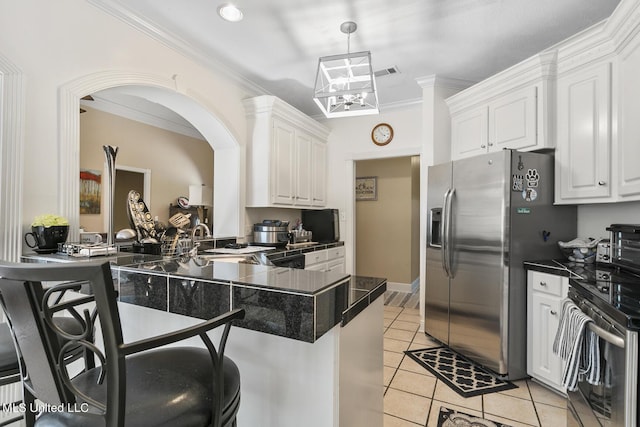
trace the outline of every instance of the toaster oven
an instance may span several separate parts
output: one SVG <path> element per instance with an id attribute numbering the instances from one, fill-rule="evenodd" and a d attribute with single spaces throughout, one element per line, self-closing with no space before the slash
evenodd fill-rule
<path id="1" fill-rule="evenodd" d="M 610 258 L 613 265 L 638 273 L 640 273 L 640 225 L 626 224 L 613 224 L 606 230 L 610 232 Z"/>

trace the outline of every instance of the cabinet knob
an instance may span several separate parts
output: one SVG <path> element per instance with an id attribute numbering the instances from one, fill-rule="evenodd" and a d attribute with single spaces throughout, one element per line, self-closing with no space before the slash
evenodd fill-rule
<path id="1" fill-rule="evenodd" d="M 551 309 L 550 314 L 555 316 L 557 313 L 557 311 L 553 310 L 552 311 Z"/>
<path id="2" fill-rule="evenodd" d="M 486 148 L 486 146 L 487 145 L 483 144 L 482 143 L 481 148 Z"/>
<path id="3" fill-rule="evenodd" d="M 494 145 L 494 144 L 490 142 L 489 144 L 488 142 L 488 146 L 491 147 Z"/>
<path id="4" fill-rule="evenodd" d="M 599 181 L 598 184 L 599 186 L 603 186 L 607 184 L 606 183 L 605 181 Z"/>
<path id="5" fill-rule="evenodd" d="M 547 284 L 546 282 L 540 282 L 540 285 L 544 287 L 548 285 Z"/>

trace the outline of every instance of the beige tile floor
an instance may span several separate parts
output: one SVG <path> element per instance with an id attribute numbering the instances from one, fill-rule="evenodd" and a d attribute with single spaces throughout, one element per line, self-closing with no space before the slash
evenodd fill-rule
<path id="1" fill-rule="evenodd" d="M 418 309 L 384 306 L 384 381 L 385 385 L 384 404 L 384 427 L 436 427 L 440 405 L 513 426 L 561 427 L 566 426 L 566 403 L 565 398 L 530 380 L 515 381 L 519 388 L 468 398 L 462 398 L 456 393 L 413 360 L 403 354 L 403 350 L 425 348 L 439 345 L 418 331 L 420 321 Z"/>

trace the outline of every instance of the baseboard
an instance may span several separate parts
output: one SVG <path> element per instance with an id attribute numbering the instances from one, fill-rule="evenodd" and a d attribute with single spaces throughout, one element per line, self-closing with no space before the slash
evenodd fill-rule
<path id="1" fill-rule="evenodd" d="M 390 291 L 402 292 L 407 293 L 411 293 L 412 291 L 412 284 L 410 283 L 391 282 L 387 282 L 387 290 Z"/>
<path id="2" fill-rule="evenodd" d="M 415 293 L 418 291 L 420 282 L 420 277 L 417 277 L 411 284 L 411 293 Z"/>

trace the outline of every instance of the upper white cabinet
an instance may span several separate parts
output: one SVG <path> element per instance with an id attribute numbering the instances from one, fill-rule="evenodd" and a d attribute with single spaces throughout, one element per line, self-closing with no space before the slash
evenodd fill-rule
<path id="1" fill-rule="evenodd" d="M 619 56 L 618 74 L 619 78 L 618 88 L 619 94 L 619 105 L 617 157 L 617 193 L 620 201 L 631 200 L 640 200 L 640 78 L 640 37 L 639 32 L 640 23 L 636 27 L 636 34 L 622 49 Z"/>
<path id="2" fill-rule="evenodd" d="M 488 107 L 488 118 L 489 122 L 488 129 L 489 134 L 488 145 L 490 150 L 509 148 L 524 150 L 532 148 L 539 148 L 537 136 L 537 91 L 540 86 L 536 85 L 511 92 L 490 103 Z"/>
<path id="3" fill-rule="evenodd" d="M 557 104 L 558 114 L 556 164 L 556 182 L 555 203 L 560 204 L 601 203 L 640 200 L 640 134 L 640 17 L 640 2 L 623 1 L 608 20 L 557 45 Z"/>
<path id="4" fill-rule="evenodd" d="M 326 144 L 314 138 L 311 145 L 311 173 L 314 178 L 311 183 L 312 206 L 326 206 L 327 180 L 327 149 Z"/>
<path id="5" fill-rule="evenodd" d="M 604 200 L 612 198 L 611 168 L 611 62 L 605 61 L 559 77 L 557 85 L 558 96 L 557 113 L 557 131 L 558 139 L 556 153 L 556 200 L 571 203 L 587 198 L 600 198 Z"/>
<path id="6" fill-rule="evenodd" d="M 451 118 L 452 159 L 469 157 L 487 152 L 488 148 L 488 133 L 487 129 L 488 125 L 488 110 L 485 106 L 457 114 Z"/>
<path id="7" fill-rule="evenodd" d="M 247 164 L 247 193 L 246 206 L 253 207 L 321 207 L 326 205 L 326 143 L 329 132 L 327 128 L 274 96 L 262 96 L 244 100 L 248 121 Z"/>
<path id="8" fill-rule="evenodd" d="M 447 99 L 451 116 L 452 159 L 458 159 L 507 148 L 527 151 L 554 147 L 554 140 L 551 133 L 554 115 L 553 101 L 555 94 L 553 85 L 555 52 L 546 52 L 526 60 Z"/>

